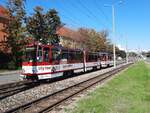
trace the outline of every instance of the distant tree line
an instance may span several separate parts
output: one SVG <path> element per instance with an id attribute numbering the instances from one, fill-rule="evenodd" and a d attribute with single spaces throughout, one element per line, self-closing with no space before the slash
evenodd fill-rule
<path id="1" fill-rule="evenodd" d="M 142 55 L 146 56 L 144 57 L 149 57 L 150 59 L 150 51 L 146 51 L 148 52 L 142 52 Z"/>
<path id="2" fill-rule="evenodd" d="M 109 35 L 107 30 L 103 30 L 99 32 L 98 32 L 93 29 L 87 29 L 82 28 L 78 29 L 79 34 L 81 34 L 81 40 L 83 41 L 83 45 L 86 49 L 90 51 L 101 52 L 105 51 L 108 52 L 113 53 L 113 45 L 109 39 L 107 38 L 108 36 Z M 119 50 L 118 46 L 117 48 L 116 46 L 116 53 L 121 56 L 124 57 L 125 57 L 124 54 L 125 52 L 123 50 Z"/>
<path id="3" fill-rule="evenodd" d="M 10 48 L 11 54 L 9 58 L 10 63 L 5 64 L 9 66 L 3 66 L 8 68 L 15 69 L 19 67 L 22 61 L 23 50 L 24 46 L 28 43 L 27 37 L 31 37 L 34 41 L 37 41 L 41 43 L 46 44 L 48 43 L 52 45 L 59 45 L 60 39 L 59 41 L 59 37 L 56 33 L 57 28 L 62 26 L 62 24 L 58 15 L 58 12 L 54 9 L 50 9 L 46 12 L 44 12 L 42 7 L 38 6 L 34 7 L 34 12 L 31 16 L 27 16 L 25 11 L 25 7 L 24 5 L 26 1 L 27 0 L 8 0 L 6 8 L 7 8 L 7 12 L 9 19 L 9 20 L 8 24 L 4 30 L 7 34 L 7 47 Z M 94 52 L 101 51 L 107 51 L 112 53 L 112 49 L 113 45 L 109 39 L 107 39 L 108 35 L 108 31 L 106 30 L 105 30 L 98 32 L 93 29 L 81 28 L 80 27 L 77 31 L 81 40 L 83 47 L 90 51 L 96 51 Z M 125 53 L 124 51 L 120 51 L 118 47 L 116 47 L 117 52 L 119 56 L 125 57 Z"/>

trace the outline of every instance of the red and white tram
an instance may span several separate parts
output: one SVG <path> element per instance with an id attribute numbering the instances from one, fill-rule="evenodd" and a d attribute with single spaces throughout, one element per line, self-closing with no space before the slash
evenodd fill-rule
<path id="1" fill-rule="evenodd" d="M 101 68 L 101 58 L 99 53 L 93 53 L 77 49 L 67 49 L 62 47 L 56 46 L 45 45 L 33 44 L 34 45 L 30 45 L 26 46 L 25 56 L 24 61 L 22 64 L 22 71 L 21 78 L 28 79 L 45 79 L 57 77 L 59 76 L 70 75 L 73 73 L 84 72 L 88 70 L 99 69 Z"/>
<path id="2" fill-rule="evenodd" d="M 111 53 L 105 52 L 100 52 L 99 55 L 101 63 L 102 68 L 103 67 L 106 67 L 113 66 L 113 55 Z"/>

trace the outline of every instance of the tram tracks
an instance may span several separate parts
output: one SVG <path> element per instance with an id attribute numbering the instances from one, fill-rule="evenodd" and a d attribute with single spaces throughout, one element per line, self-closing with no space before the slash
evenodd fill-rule
<path id="1" fill-rule="evenodd" d="M 54 108 L 59 105 L 63 102 L 71 98 L 77 94 L 87 89 L 100 82 L 102 82 L 118 72 L 126 68 L 129 64 L 127 65 L 125 65 L 119 68 L 117 68 L 115 69 L 100 75 L 89 79 L 81 82 L 77 84 L 71 86 L 58 91 L 46 96 L 33 101 L 17 107 L 9 110 L 4 113 L 20 112 L 23 113 L 23 112 L 26 113 L 40 113 L 52 110 Z"/>
<path id="2" fill-rule="evenodd" d="M 0 100 L 5 98 L 16 94 L 23 91 L 27 90 L 36 86 L 42 83 L 43 84 L 40 80 L 40 82 L 26 81 L 20 81 L 18 82 L 12 83 L 1 85 L 0 86 Z M 61 80 L 65 79 L 65 77 L 60 79 L 55 78 L 57 79 L 52 79 L 51 82 L 52 84 L 52 82 Z M 44 82 L 45 84 L 45 81 Z"/>
<path id="3" fill-rule="evenodd" d="M 11 83 L 3 85 L 0 86 L 0 100 L 13 95 L 26 90 L 32 88 L 36 86 L 38 84 L 36 82 L 28 81 L 18 81 L 20 82 Z"/>

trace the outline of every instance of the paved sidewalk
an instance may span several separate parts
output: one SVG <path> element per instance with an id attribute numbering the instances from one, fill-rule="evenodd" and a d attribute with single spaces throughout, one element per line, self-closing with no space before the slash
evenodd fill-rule
<path id="1" fill-rule="evenodd" d="M 20 76 L 21 70 L 14 70 L 16 71 L 12 71 L 0 72 L 0 85 L 3 84 L 5 84 L 13 82 L 20 81 Z"/>
<path id="2" fill-rule="evenodd" d="M 16 70 L 12 71 L 8 71 L 0 72 L 0 76 L 12 74 L 20 74 L 21 72 L 21 70 Z"/>

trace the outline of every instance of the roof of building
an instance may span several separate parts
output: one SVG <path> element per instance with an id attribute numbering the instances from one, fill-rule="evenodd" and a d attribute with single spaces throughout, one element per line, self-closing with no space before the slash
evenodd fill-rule
<path id="1" fill-rule="evenodd" d="M 58 36 L 63 36 L 69 39 L 77 41 L 81 41 L 81 36 L 77 31 L 70 29 L 66 27 L 62 27 L 57 29 L 56 34 L 60 35 Z"/>
<path id="2" fill-rule="evenodd" d="M 7 12 L 6 8 L 1 5 L 0 6 L 0 17 L 3 18 L 8 18 L 7 13 L 5 12 Z"/>

